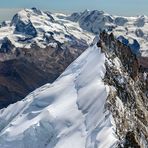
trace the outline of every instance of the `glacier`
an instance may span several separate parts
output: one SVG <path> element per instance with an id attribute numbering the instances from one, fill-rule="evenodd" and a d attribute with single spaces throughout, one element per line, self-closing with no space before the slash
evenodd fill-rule
<path id="1" fill-rule="evenodd" d="M 103 79 L 105 75 L 106 71 L 105 64 L 105 54 L 101 52 L 100 48 L 95 45 L 90 47 L 71 64 L 61 75 L 55 82 L 51 84 L 47 84 L 37 89 L 31 93 L 25 98 L 23 100 L 11 105 L 4 109 L 0 110 L 0 147 L 3 148 L 74 148 L 113 148 L 117 146 L 118 142 L 118 138 L 116 134 L 116 127 L 111 112 L 105 108 L 106 101 L 109 93 L 109 87 L 103 83 Z"/>

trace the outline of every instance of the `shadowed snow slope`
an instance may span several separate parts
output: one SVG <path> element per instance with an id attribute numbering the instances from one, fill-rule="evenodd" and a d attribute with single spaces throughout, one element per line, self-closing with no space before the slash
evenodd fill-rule
<path id="1" fill-rule="evenodd" d="M 47 84 L 40 88 L 36 90 L 29 95 L 23 100 L 15 104 L 11 105 L 7 108 L 0 111 L 0 147 L 5 148 L 74 148 L 106 148 L 115 147 L 118 141 L 115 132 L 115 128 L 114 121 L 110 112 L 105 109 L 105 105 L 108 94 L 108 87 L 104 85 L 102 80 L 106 72 L 104 62 L 105 64 L 105 55 L 95 46 L 87 49 L 78 59 L 74 61 L 56 81 L 52 84 Z"/>

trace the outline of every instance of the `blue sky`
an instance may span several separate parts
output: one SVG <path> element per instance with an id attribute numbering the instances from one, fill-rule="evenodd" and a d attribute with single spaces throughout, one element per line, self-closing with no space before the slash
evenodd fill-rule
<path id="1" fill-rule="evenodd" d="M 143 14 L 148 15 L 148 0 L 2 0 L 0 3 L 0 19 L 4 18 L 8 18 L 21 8 L 27 8 L 36 7 L 45 10 L 63 12 L 83 11 L 86 9 L 95 10 L 93 9 L 101 10 L 105 11 L 109 13 L 119 15 L 123 15 L 130 16 Z"/>

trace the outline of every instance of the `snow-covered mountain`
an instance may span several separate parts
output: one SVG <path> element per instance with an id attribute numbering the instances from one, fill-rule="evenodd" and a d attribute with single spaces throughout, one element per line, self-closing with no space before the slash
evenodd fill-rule
<path id="1" fill-rule="evenodd" d="M 109 92 L 109 88 L 104 84 L 103 79 L 106 71 L 105 68 L 105 56 L 98 47 L 94 46 L 87 49 L 78 59 L 74 61 L 58 79 L 52 84 L 47 84 L 31 93 L 23 100 L 15 104 L 11 105 L 6 109 L 0 110 L 0 147 L 5 148 L 13 148 L 11 147 L 20 148 L 53 148 L 70 148 L 74 147 L 79 148 L 92 148 L 96 147 L 103 148 L 115 147 L 118 141 L 115 132 L 115 126 L 113 118 L 110 112 L 105 109 L 105 103 Z"/>
<path id="2" fill-rule="evenodd" d="M 12 22 L 4 22 L 2 23 L 2 27 L 0 29 L 0 44 L 2 47 L 5 42 L 5 38 L 7 38 L 15 47 L 20 48 L 30 48 L 35 44 L 40 47 L 44 48 L 48 46 L 52 46 L 54 47 L 58 46 L 58 43 L 64 44 L 69 44 L 69 46 L 71 46 L 75 44 L 77 46 L 82 46 L 87 44 L 87 42 L 90 42 L 92 38 L 92 35 L 87 32 L 87 33 L 80 28 L 77 23 L 73 23 L 73 22 L 66 20 L 56 18 L 56 14 L 52 14 L 48 12 L 44 12 L 34 8 L 31 9 L 25 9 L 20 11 L 15 15 L 11 21 Z M 4 50 L 1 46 L 1 52 L 5 52 L 5 47 Z"/>
<path id="3" fill-rule="evenodd" d="M 105 13 L 106 12 L 96 10 L 92 11 L 87 10 L 81 13 L 73 13 L 70 17 L 69 15 L 68 19 L 75 22 L 78 22 L 81 28 L 90 32 L 93 32 L 94 34 L 98 34 L 104 30 L 111 32 L 113 32 L 116 37 L 122 36 L 125 39 L 129 40 L 130 43 L 133 44 L 134 48 L 138 44 L 134 42 L 136 41 L 138 42 L 140 47 L 138 48 L 142 51 L 142 55 L 144 56 L 148 56 L 148 17 L 143 15 L 144 16 L 131 17 L 115 16 Z"/>
<path id="4" fill-rule="evenodd" d="M 148 144 L 147 135 L 148 137 L 147 121 L 148 117 L 147 104 L 147 96 L 146 98 L 148 82 L 144 72 L 139 71 L 139 69 L 136 56 L 132 53 L 131 48 L 114 38 L 113 34 L 108 35 L 108 34 L 104 32 L 100 34 L 100 41 L 95 45 L 90 47 L 66 69 L 54 83 L 50 84 L 49 83 L 37 89 L 31 93 L 24 99 L 21 101 L 11 105 L 4 109 L 0 110 L 0 147 L 5 148 L 70 148 L 74 147 L 81 148 L 113 148 L 122 147 L 147 148 Z M 126 49 L 126 53 L 122 51 Z"/>

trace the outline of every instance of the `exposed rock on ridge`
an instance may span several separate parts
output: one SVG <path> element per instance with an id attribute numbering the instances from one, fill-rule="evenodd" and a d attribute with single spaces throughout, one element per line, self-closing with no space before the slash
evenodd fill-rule
<path id="1" fill-rule="evenodd" d="M 105 81 L 110 87 L 110 94 L 108 100 L 107 106 L 111 111 L 114 117 L 117 127 L 117 131 L 116 131 L 118 136 L 121 141 L 120 147 L 144 148 L 148 147 L 148 107 L 147 103 L 148 99 L 146 95 L 147 90 L 145 87 L 148 78 L 144 79 L 145 72 L 139 71 L 139 64 L 138 59 L 131 51 L 130 47 L 126 46 L 116 39 L 114 38 L 113 34 L 108 34 L 104 32 L 100 34 L 100 40 L 97 46 L 101 46 L 102 50 L 106 55 L 106 67 L 107 71 L 106 74 Z"/>

